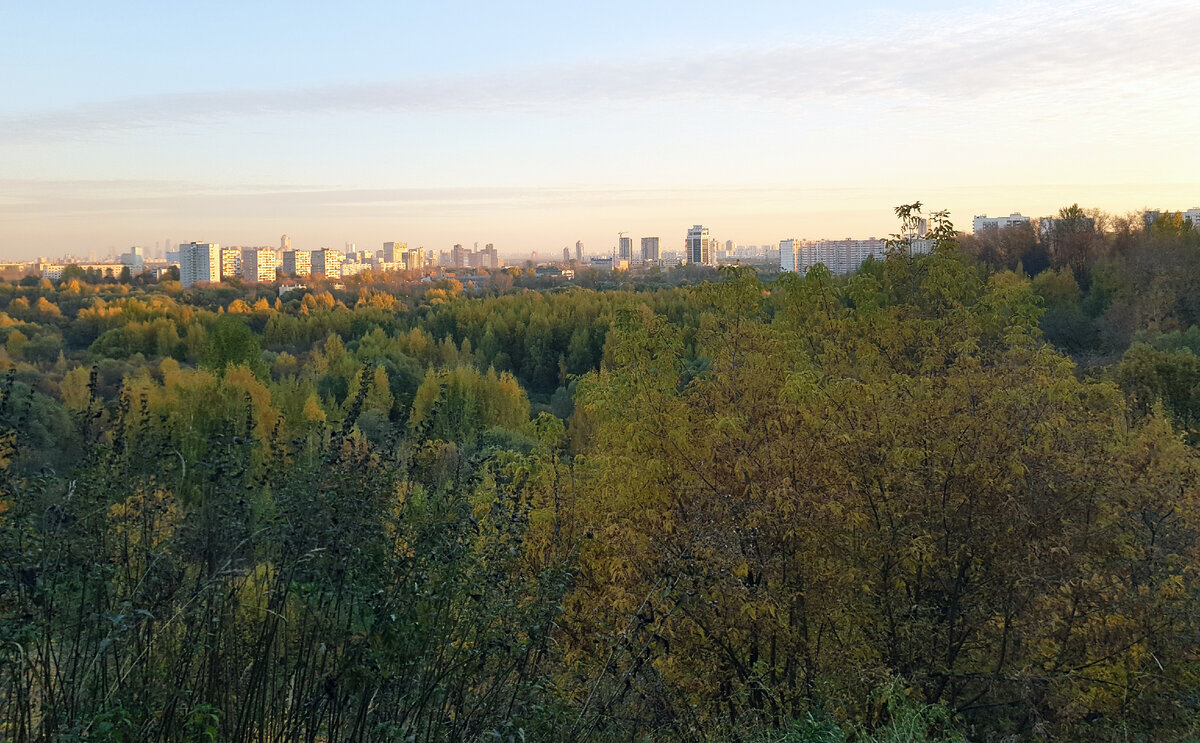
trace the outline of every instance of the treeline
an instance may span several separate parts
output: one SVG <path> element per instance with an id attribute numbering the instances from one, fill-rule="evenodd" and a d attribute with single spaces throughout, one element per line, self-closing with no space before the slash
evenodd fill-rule
<path id="1" fill-rule="evenodd" d="M 1195 392 L 1151 354 L 1191 354 L 1199 331 L 1139 326 L 1156 345 L 1131 347 L 1118 363 L 1084 372 L 1050 340 L 1048 285 L 1069 275 L 1085 294 L 1098 284 L 1099 258 L 1082 284 L 1071 266 L 1052 266 L 1034 276 L 969 256 L 942 222 L 934 254 L 910 258 L 901 251 L 842 280 L 821 269 L 768 281 L 744 269 L 695 287 L 530 291 L 512 285 L 472 295 L 454 282 L 313 289 L 277 297 L 256 287 L 92 286 L 76 281 L 0 287 L 0 737 L 11 741 L 206 741 L 677 740 L 681 741 L 1188 740 L 1200 731 L 1200 555 L 1197 462 L 1182 415 Z"/>
<path id="2" fill-rule="evenodd" d="M 598 292 L 576 289 L 547 293 L 517 288 L 504 295 L 468 296 L 459 282 L 411 283 L 390 294 L 381 287 L 336 292 L 320 288 L 278 298 L 269 288 L 222 286 L 185 291 L 170 283 L 142 291 L 119 285 L 91 286 L 72 279 L 56 285 L 45 279 L 36 286 L 0 285 L 0 367 L 13 370 L 17 388 L 31 390 L 39 431 L 28 449 L 27 470 L 62 461 L 65 453 L 75 449 L 62 402 L 80 398 L 87 379 L 95 371 L 97 396 L 112 407 L 125 380 L 138 375 L 163 379 L 162 364 L 168 358 L 186 367 L 220 371 L 230 363 L 244 363 L 291 408 L 313 397 L 333 421 L 342 418 L 359 367 L 370 366 L 370 377 L 386 380 L 394 405 L 385 415 L 397 427 L 405 425 L 417 390 L 428 370 L 463 366 L 515 377 L 537 399 L 537 410 L 553 410 L 562 418 L 570 415 L 573 380 L 599 366 L 614 308 L 644 303 L 691 327 L 699 322 L 684 290 Z"/>
<path id="3" fill-rule="evenodd" d="M 1200 423 L 1200 369 L 1196 355 L 1200 348 L 1200 230 L 1177 213 L 1164 213 L 1147 222 L 1141 214 L 1119 217 L 1080 209 L 1077 205 L 1060 210 L 1052 229 L 1036 232 L 1028 223 L 964 238 L 963 249 L 991 270 L 1022 270 L 1032 276 L 1034 292 L 1041 298 L 1044 311 L 1039 325 L 1046 339 L 1091 371 L 1117 380 L 1142 412 L 1161 401 L 1169 413 L 1193 438 Z"/>

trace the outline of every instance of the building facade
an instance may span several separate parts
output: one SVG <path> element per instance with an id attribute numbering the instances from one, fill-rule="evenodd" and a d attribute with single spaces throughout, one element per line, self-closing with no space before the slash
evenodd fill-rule
<path id="1" fill-rule="evenodd" d="M 283 253 L 280 271 L 283 274 L 289 276 L 308 276 L 311 272 L 311 255 L 310 251 L 288 250 Z"/>
<path id="2" fill-rule="evenodd" d="M 180 280 L 183 287 L 188 287 L 198 283 L 208 282 L 213 283 L 219 282 L 221 278 L 221 250 L 219 244 L 191 242 L 179 245 L 180 265 Z"/>
<path id="3" fill-rule="evenodd" d="M 795 253 L 795 272 L 804 273 L 817 264 L 824 264 L 833 274 L 840 275 L 853 273 L 869 258 L 881 260 L 886 256 L 887 244 L 885 240 L 873 238 L 861 240 L 847 238 L 843 240 L 821 240 L 804 243 L 794 247 Z M 780 261 L 782 267 L 785 252 L 781 246 Z"/>
<path id="4" fill-rule="evenodd" d="M 51 263 L 40 261 L 36 264 L 36 269 L 41 276 L 52 280 L 58 280 L 62 278 L 64 270 L 69 266 L 74 265 L 88 273 L 94 273 L 103 278 L 111 277 L 115 279 L 120 277 L 123 269 L 129 267 L 125 264 L 119 263 Z M 23 273 L 25 264 L 8 264 L 15 266 L 20 265 Z"/>
<path id="5" fill-rule="evenodd" d="M 334 249 L 323 248 L 311 252 L 310 265 L 312 274 L 319 274 L 329 278 L 342 278 L 342 264 L 344 260 L 343 254 Z"/>
<path id="6" fill-rule="evenodd" d="M 660 246 L 658 237 L 643 237 L 641 240 L 641 258 L 644 263 L 657 263 L 660 259 Z"/>
<path id="7" fill-rule="evenodd" d="M 383 254 L 381 260 L 386 263 L 397 263 L 402 261 L 402 256 L 407 252 L 407 242 L 383 242 Z"/>
<path id="8" fill-rule="evenodd" d="M 274 249 L 266 248 L 250 248 L 242 251 L 242 277 L 246 282 L 267 283 L 273 283 L 276 279 L 278 264 L 277 257 Z"/>
<path id="9" fill-rule="evenodd" d="M 1143 218 L 1145 229 L 1150 230 L 1155 221 L 1164 214 L 1169 215 L 1175 213 L 1169 210 L 1166 211 L 1158 210 L 1143 211 Z M 1194 229 L 1200 229 L 1200 208 L 1193 208 L 1179 212 L 1183 219 L 1191 224 Z"/>
<path id="10" fill-rule="evenodd" d="M 483 257 L 480 265 L 484 267 L 493 268 L 498 268 L 500 263 L 497 250 L 493 243 L 488 243 L 482 252 Z"/>
<path id="11" fill-rule="evenodd" d="M 687 232 L 686 245 L 686 262 L 690 264 L 709 265 L 714 265 L 715 255 L 713 248 L 713 241 L 708 229 L 701 225 L 695 225 Z"/>
<path id="12" fill-rule="evenodd" d="M 623 236 L 619 236 L 618 259 L 621 260 L 630 261 L 633 259 L 632 238 Z"/>
<path id="13" fill-rule="evenodd" d="M 237 248 L 224 248 L 220 250 L 220 278 L 223 279 L 236 277 L 241 275 L 242 267 L 242 251 Z"/>
<path id="14" fill-rule="evenodd" d="M 425 268 L 426 260 L 425 250 L 422 246 L 414 249 L 406 249 L 403 254 L 401 263 L 404 270 L 422 270 Z"/>
<path id="15" fill-rule="evenodd" d="M 1031 221 L 1029 217 L 1022 216 L 1018 213 L 1014 213 L 1006 217 L 990 217 L 979 215 L 975 216 L 973 220 L 973 232 L 978 233 L 987 229 L 1004 229 L 1019 224 L 1027 224 Z"/>
<path id="16" fill-rule="evenodd" d="M 780 254 L 779 267 L 782 272 L 799 272 L 798 253 L 802 242 L 794 238 L 790 238 L 780 241 Z"/>

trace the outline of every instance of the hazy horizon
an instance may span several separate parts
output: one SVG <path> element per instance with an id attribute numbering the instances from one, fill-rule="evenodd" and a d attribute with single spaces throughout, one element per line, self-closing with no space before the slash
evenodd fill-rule
<path id="1" fill-rule="evenodd" d="M 929 0 L 900 13 L 879 2 L 850 2 L 831 7 L 761 2 L 730 8 L 718 3 L 618 4 L 577 8 L 536 3 L 514 8 L 462 2 L 415 8 L 370 3 L 346 10 L 320 5 L 165 7 L 23 6 L 11 12 L 11 41 L 0 52 L 7 75 L 0 83 L 0 258 L 19 260 L 194 240 L 274 246 L 285 232 L 297 248 L 377 248 L 388 239 L 436 249 L 490 242 L 504 255 L 557 255 L 580 239 L 591 254 L 608 253 L 618 235 L 659 236 L 664 250 L 678 249 L 690 224 L 705 224 L 716 238 L 744 244 L 775 243 L 784 238 L 882 237 L 896 230 L 891 207 L 920 199 L 968 231 L 974 214 L 1046 216 L 1071 203 L 1121 214 L 1148 208 L 1179 210 L 1200 206 L 1200 86 L 1187 29 L 1200 24 L 1200 6 L 1157 0 L 1134 7 L 1112 2 L 970 4 Z"/>

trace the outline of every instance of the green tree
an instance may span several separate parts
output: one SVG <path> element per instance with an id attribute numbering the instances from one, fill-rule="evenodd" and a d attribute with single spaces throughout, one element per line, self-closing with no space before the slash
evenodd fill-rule
<path id="1" fill-rule="evenodd" d="M 231 365 L 245 365 L 260 379 L 268 379 L 269 372 L 263 357 L 257 336 L 239 319 L 225 314 L 216 318 L 207 331 L 207 339 L 199 354 L 200 362 L 203 367 L 214 371 L 218 374 L 224 374 L 226 368 Z"/>

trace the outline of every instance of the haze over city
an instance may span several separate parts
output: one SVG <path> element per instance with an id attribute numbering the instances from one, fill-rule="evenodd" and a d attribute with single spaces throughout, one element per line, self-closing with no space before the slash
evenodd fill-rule
<path id="1" fill-rule="evenodd" d="M 580 239 L 596 254 L 615 246 L 618 232 L 662 236 L 664 250 L 679 248 L 688 225 L 704 223 L 716 237 L 753 245 L 791 237 L 864 237 L 896 231 L 890 207 L 920 199 L 968 230 L 973 214 L 1049 214 L 1069 203 L 1121 213 L 1144 208 L 1186 209 L 1200 204 L 1200 80 L 1192 30 L 1200 23 L 1200 5 L 1162 0 L 1136 4 L 1078 0 L 1060 4 L 920 2 L 898 11 L 882 3 L 609 3 L 597 6 L 367 3 L 348 10 L 326 4 L 56 5 L 24 4 L 7 12 L 0 102 L 0 257 L 11 260 L 195 240 L 244 245 L 274 245 L 285 231 L 303 249 L 398 240 L 443 250 L 455 243 L 493 243 L 506 255 L 536 251 L 551 258 Z"/>

